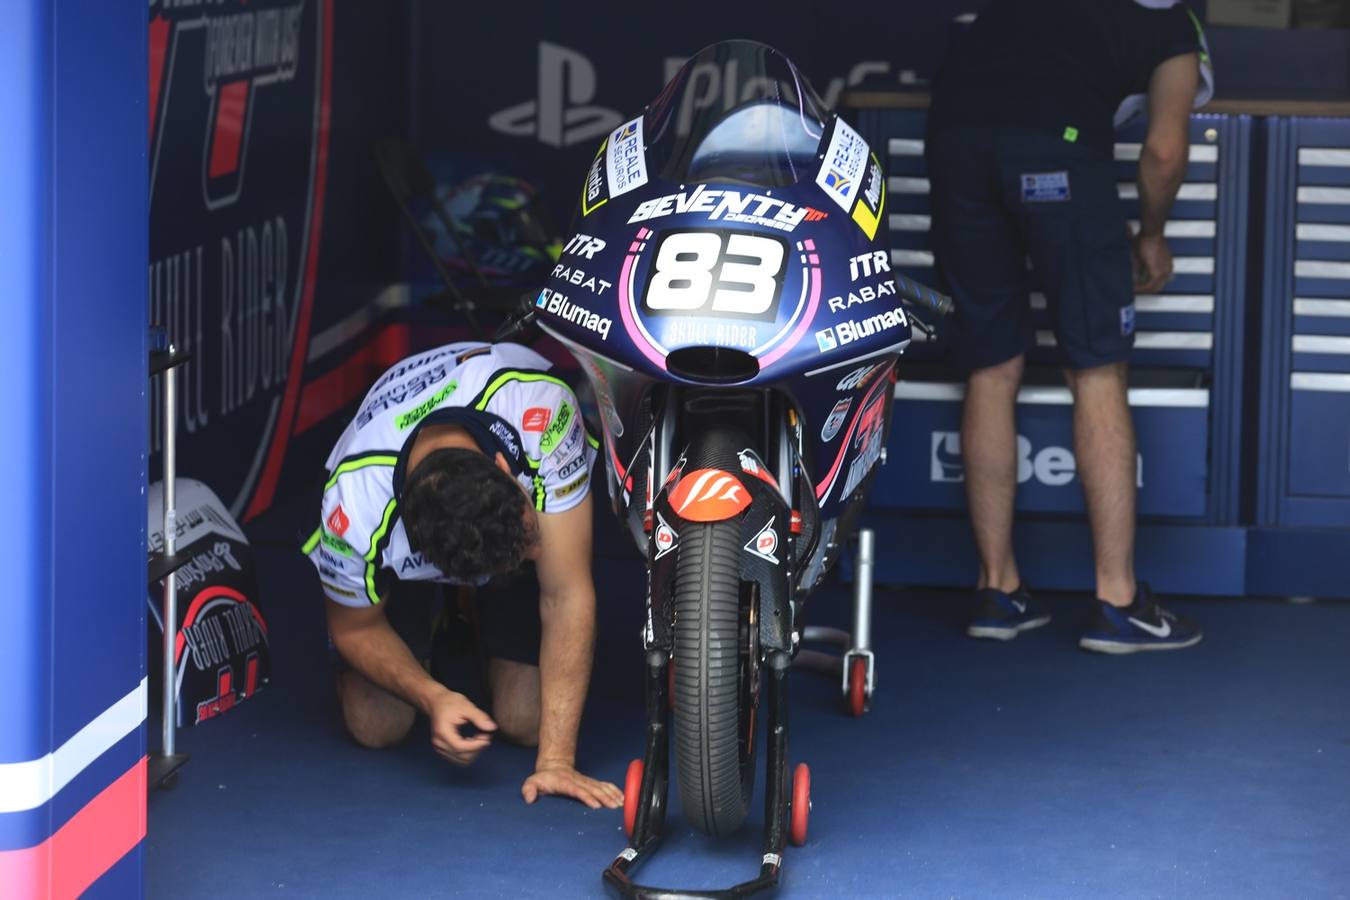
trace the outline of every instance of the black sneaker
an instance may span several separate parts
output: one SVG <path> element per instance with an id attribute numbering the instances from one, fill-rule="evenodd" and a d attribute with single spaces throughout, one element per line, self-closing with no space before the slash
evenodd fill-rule
<path id="1" fill-rule="evenodd" d="M 1142 651 L 1179 649 L 1193 646 L 1202 640 L 1203 635 L 1199 628 L 1187 620 L 1163 609 L 1154 602 L 1150 589 L 1146 584 L 1140 583 L 1133 603 L 1129 607 L 1119 608 L 1099 599 L 1097 612 L 1088 630 L 1080 640 L 1079 645 L 1082 649 L 1111 654 L 1128 654 Z"/>
<path id="2" fill-rule="evenodd" d="M 1020 586 L 1011 594 L 990 588 L 980 589 L 977 593 L 977 605 L 975 617 L 967 627 L 967 633 L 970 637 L 1009 640 L 1021 633 L 1047 624 L 1051 618 L 1048 612 L 1034 601 L 1025 586 Z"/>

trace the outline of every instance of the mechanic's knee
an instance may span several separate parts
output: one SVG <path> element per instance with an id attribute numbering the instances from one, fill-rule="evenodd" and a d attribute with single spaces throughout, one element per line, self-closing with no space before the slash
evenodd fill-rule
<path id="1" fill-rule="evenodd" d="M 539 709 L 523 709 L 519 707 L 508 707 L 494 711 L 494 720 L 498 726 L 498 733 L 505 740 L 524 747 L 537 747 L 539 738 Z"/>
<path id="2" fill-rule="evenodd" d="M 359 745 L 371 749 L 383 749 L 401 742 L 411 730 L 415 717 L 415 709 L 410 705 L 377 687 L 357 673 L 348 671 L 340 674 L 338 681 L 338 694 L 345 727 L 350 735 Z"/>

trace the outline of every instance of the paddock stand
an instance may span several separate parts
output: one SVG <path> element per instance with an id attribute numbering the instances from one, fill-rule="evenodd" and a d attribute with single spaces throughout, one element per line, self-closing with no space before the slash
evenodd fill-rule
<path id="1" fill-rule="evenodd" d="M 872 529 L 864 528 L 858 532 L 853 598 L 853 626 L 851 634 L 841 629 L 810 625 L 803 630 L 803 641 L 828 644 L 838 648 L 842 656 L 818 650 L 801 649 L 796 656 L 795 665 L 840 678 L 842 695 L 847 709 L 854 717 L 861 717 L 870 705 L 875 683 L 874 655 L 870 648 L 870 634 L 875 553 L 875 536 Z"/>
<path id="2" fill-rule="evenodd" d="M 766 777 L 764 831 L 759 876 L 725 889 L 684 890 L 636 885 L 629 875 L 658 845 L 662 837 L 669 782 L 669 706 L 668 657 L 658 649 L 648 652 L 646 682 L 647 737 L 643 760 L 631 763 L 624 794 L 636 793 L 635 803 L 625 803 L 625 824 L 630 842 L 603 873 L 604 882 L 624 897 L 636 900 L 735 900 L 778 885 L 786 840 L 791 832 L 795 844 L 804 842 L 809 805 L 809 773 L 802 764 L 794 774 L 790 800 L 787 766 L 788 701 L 787 684 L 791 661 L 787 651 L 771 651 L 765 658 L 760 674 L 767 680 Z"/>

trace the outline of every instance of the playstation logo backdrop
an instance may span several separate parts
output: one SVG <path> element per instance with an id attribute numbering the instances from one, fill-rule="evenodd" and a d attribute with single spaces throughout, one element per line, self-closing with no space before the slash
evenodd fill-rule
<path id="1" fill-rule="evenodd" d="M 557 44 L 541 41 L 538 47 L 537 96 L 490 115 L 489 126 L 495 131 L 515 137 L 533 136 L 543 143 L 556 148 L 595 141 L 622 121 L 622 115 L 614 110 L 591 104 L 597 89 L 596 71 L 592 62 L 582 54 Z"/>

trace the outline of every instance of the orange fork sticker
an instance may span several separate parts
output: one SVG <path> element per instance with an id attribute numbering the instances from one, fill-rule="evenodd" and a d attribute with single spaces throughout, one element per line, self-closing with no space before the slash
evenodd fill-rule
<path id="1" fill-rule="evenodd" d="M 685 474 L 676 485 L 669 497 L 674 514 L 687 521 L 704 522 L 721 521 L 737 515 L 750 505 L 750 497 L 741 482 L 733 474 L 717 469 L 700 469 Z"/>

